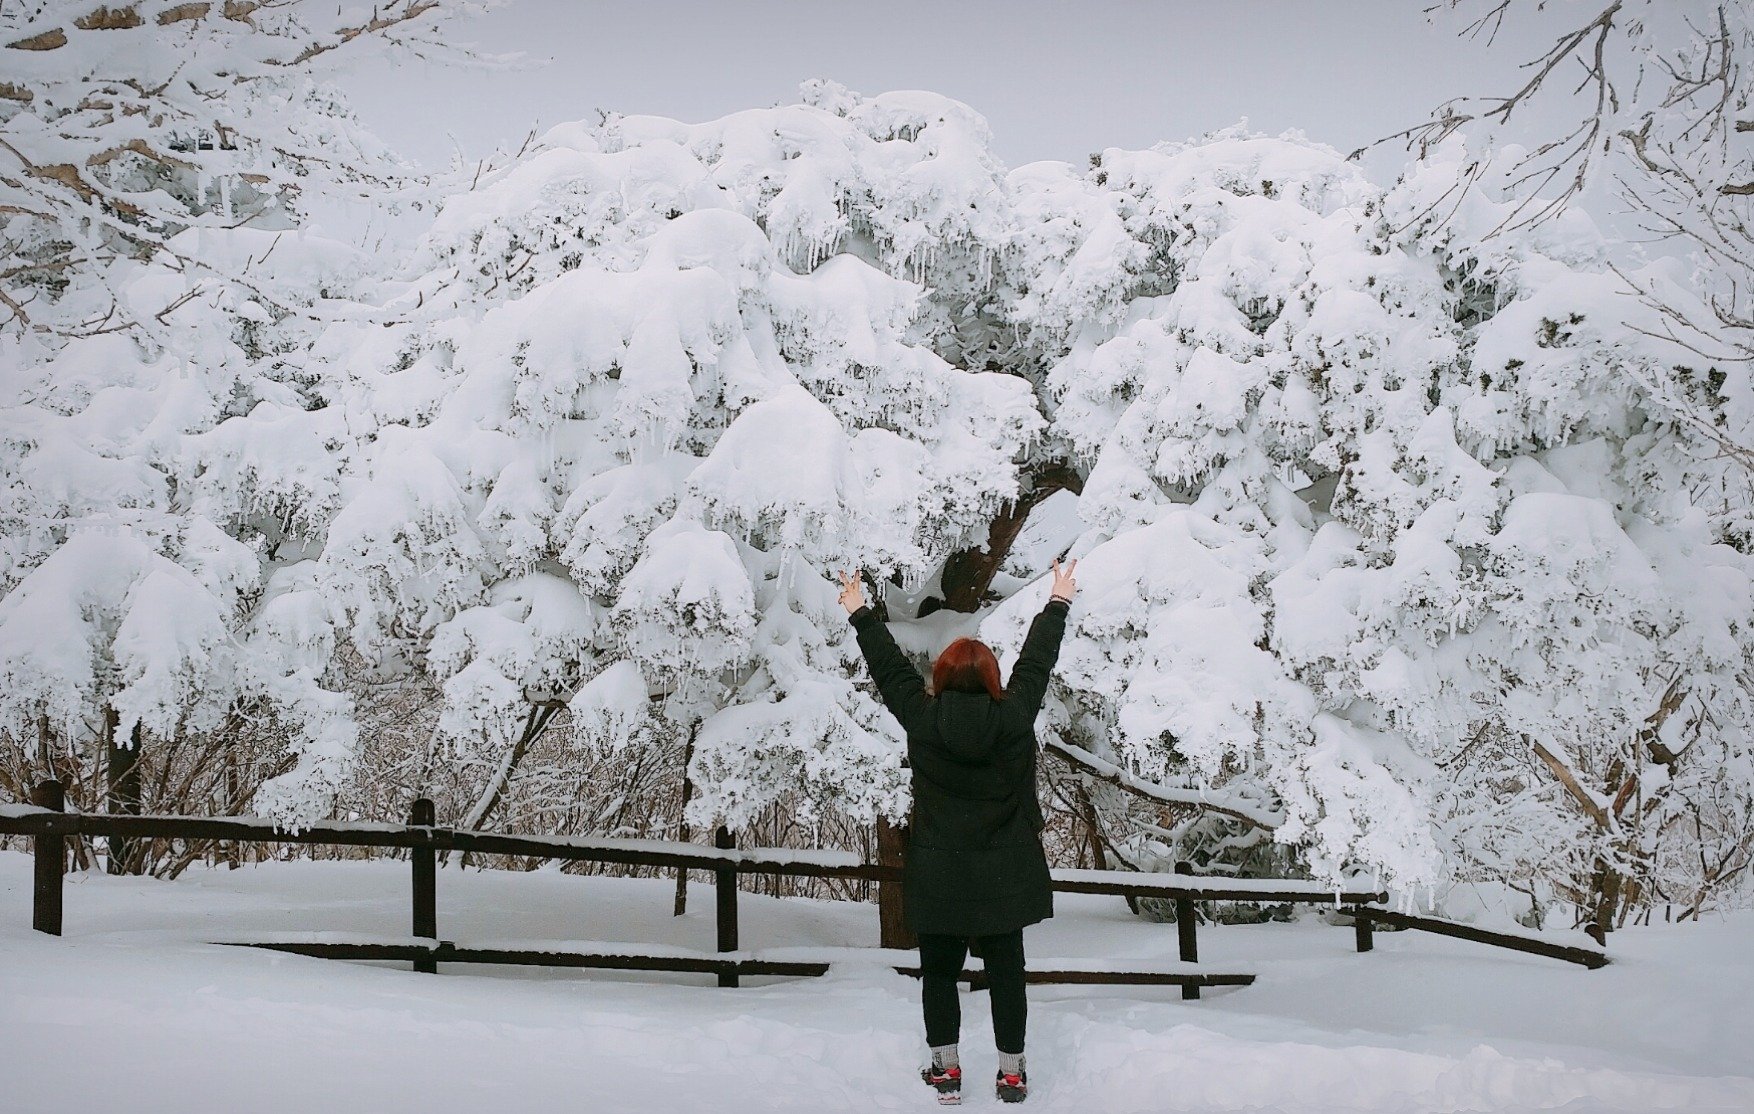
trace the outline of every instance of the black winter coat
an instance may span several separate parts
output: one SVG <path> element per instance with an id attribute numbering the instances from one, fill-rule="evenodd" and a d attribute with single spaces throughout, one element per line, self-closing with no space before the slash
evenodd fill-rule
<path id="1" fill-rule="evenodd" d="M 1060 646 L 1069 604 L 1052 600 L 1033 622 L 1001 702 L 981 693 L 948 692 L 932 698 L 919 673 L 900 651 L 888 630 L 867 607 L 850 616 L 869 669 L 884 702 L 906 733 L 912 776 L 914 806 L 903 878 L 905 915 L 914 932 L 973 936 L 1006 933 L 1053 916 L 1051 881 L 1039 834 L 1044 822 L 1036 796 L 1036 744 L 1034 726 Z"/>

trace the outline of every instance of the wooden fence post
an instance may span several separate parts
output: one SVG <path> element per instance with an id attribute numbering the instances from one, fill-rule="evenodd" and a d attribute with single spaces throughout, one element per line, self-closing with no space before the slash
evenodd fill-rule
<path id="1" fill-rule="evenodd" d="M 1368 916 L 1358 912 L 1354 916 L 1355 939 L 1357 953 L 1370 952 L 1373 948 L 1374 940 L 1373 935 L 1374 923 Z"/>
<path id="2" fill-rule="evenodd" d="M 437 940 L 436 915 L 436 856 L 434 848 L 430 845 L 411 848 L 412 878 L 412 936 Z M 409 820 L 409 826 L 432 828 L 436 823 L 435 805 L 429 798 L 419 798 L 413 802 Z M 418 972 L 437 973 L 437 962 L 433 957 L 413 960 L 413 969 Z"/>
<path id="3" fill-rule="evenodd" d="M 905 912 L 904 884 L 897 876 L 892 880 L 879 880 L 879 947 L 895 949 L 910 949 L 918 946 L 918 938 L 906 921 Z M 880 814 L 875 821 L 876 842 L 879 864 L 890 869 L 898 876 L 904 867 L 909 831 L 909 824 L 893 824 Z"/>
<path id="4" fill-rule="evenodd" d="M 142 810 L 142 729 L 138 722 L 133 726 L 128 746 L 120 746 L 115 737 L 119 714 L 112 708 L 106 710 L 106 732 L 107 766 L 106 807 L 109 813 L 139 816 Z M 151 847 L 151 840 L 112 835 L 108 839 L 107 874 L 143 874 Z"/>
<path id="5" fill-rule="evenodd" d="M 1189 963 L 1197 962 L 1197 926 L 1194 902 L 1189 897 L 1177 895 L 1175 903 L 1180 959 Z M 1181 989 L 1183 1000 L 1196 1000 L 1200 998 L 1200 987 L 1194 984 L 1184 984 Z M 1190 877 L 1193 873 L 1193 865 L 1187 861 L 1177 861 L 1174 866 L 1174 874 Z"/>
<path id="6" fill-rule="evenodd" d="M 717 922 L 717 950 L 721 952 L 735 952 L 738 947 L 737 894 L 737 872 L 726 865 L 715 870 L 715 887 Z M 725 826 L 721 825 L 715 831 L 714 846 L 721 849 L 735 849 L 736 839 Z M 722 987 L 737 987 L 741 983 L 735 971 L 720 971 L 717 984 Z"/>
<path id="7" fill-rule="evenodd" d="M 63 916 L 63 883 L 66 837 L 61 833 L 36 835 L 33 840 L 34 863 L 33 929 L 58 936 L 62 934 Z M 50 779 L 36 785 L 31 794 L 31 804 L 60 813 L 65 811 L 65 792 L 61 781 Z"/>

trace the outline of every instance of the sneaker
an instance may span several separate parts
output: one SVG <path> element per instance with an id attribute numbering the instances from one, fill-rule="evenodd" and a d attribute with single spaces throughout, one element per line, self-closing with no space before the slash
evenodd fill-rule
<path id="1" fill-rule="evenodd" d="M 1002 1102 L 1013 1103 L 1023 1102 L 1027 1094 L 1027 1078 L 1026 1071 L 1011 1075 L 1001 1071 L 997 1074 L 996 1083 L 997 1096 Z"/>
<path id="2" fill-rule="evenodd" d="M 961 1072 L 959 1066 L 951 1066 L 941 1069 L 934 1066 L 929 1066 L 921 1070 L 922 1080 L 937 1091 L 937 1100 L 940 1105 L 959 1105 L 961 1096 Z"/>

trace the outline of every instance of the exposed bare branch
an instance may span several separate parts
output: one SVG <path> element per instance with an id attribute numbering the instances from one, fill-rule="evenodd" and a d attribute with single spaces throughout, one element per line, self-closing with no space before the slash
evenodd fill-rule
<path id="1" fill-rule="evenodd" d="M 145 22 L 134 5 L 113 8 L 101 6 L 75 19 L 74 25 L 82 30 L 122 30 L 140 26 Z"/>
<path id="2" fill-rule="evenodd" d="M 1609 815 L 1602 805 L 1582 784 L 1576 773 L 1564 762 L 1537 740 L 1530 739 L 1529 743 L 1533 752 L 1549 770 L 1565 789 L 1567 793 L 1596 823 L 1604 831 L 1613 829 L 1613 825 Z"/>
<path id="3" fill-rule="evenodd" d="M 9 49 L 32 51 L 45 51 L 58 49 L 65 46 L 68 40 L 65 31 L 59 28 L 56 28 L 7 44 Z"/>
<path id="4" fill-rule="evenodd" d="M 288 66 L 297 66 L 313 58 L 336 49 L 363 35 L 382 32 L 408 23 L 439 7 L 439 0 L 414 0 L 402 11 L 389 14 L 374 14 L 374 18 L 363 24 L 341 29 L 335 32 L 335 41 L 327 43 L 313 43 L 306 47 L 296 56 L 280 64 Z M 393 0 L 389 7 L 393 8 L 396 4 Z"/>
<path id="5" fill-rule="evenodd" d="M 166 166 L 184 170 L 194 171 L 199 169 L 194 162 L 154 150 L 142 139 L 136 138 L 86 157 L 85 166 L 92 167 L 105 165 L 127 154 L 134 154 Z"/>

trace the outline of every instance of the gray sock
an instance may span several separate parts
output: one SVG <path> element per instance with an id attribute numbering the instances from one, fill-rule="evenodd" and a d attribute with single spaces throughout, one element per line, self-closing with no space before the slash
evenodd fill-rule
<path id="1" fill-rule="evenodd" d="M 959 1054 L 957 1042 L 947 1045 L 930 1047 L 933 1068 L 941 1071 L 953 1067 L 959 1067 Z"/>
<path id="2" fill-rule="evenodd" d="M 1009 1075 L 1022 1075 L 1025 1071 L 1025 1058 L 1023 1052 L 1013 1053 L 1008 1053 L 1001 1051 L 998 1055 L 998 1066 L 1001 1073 Z"/>

